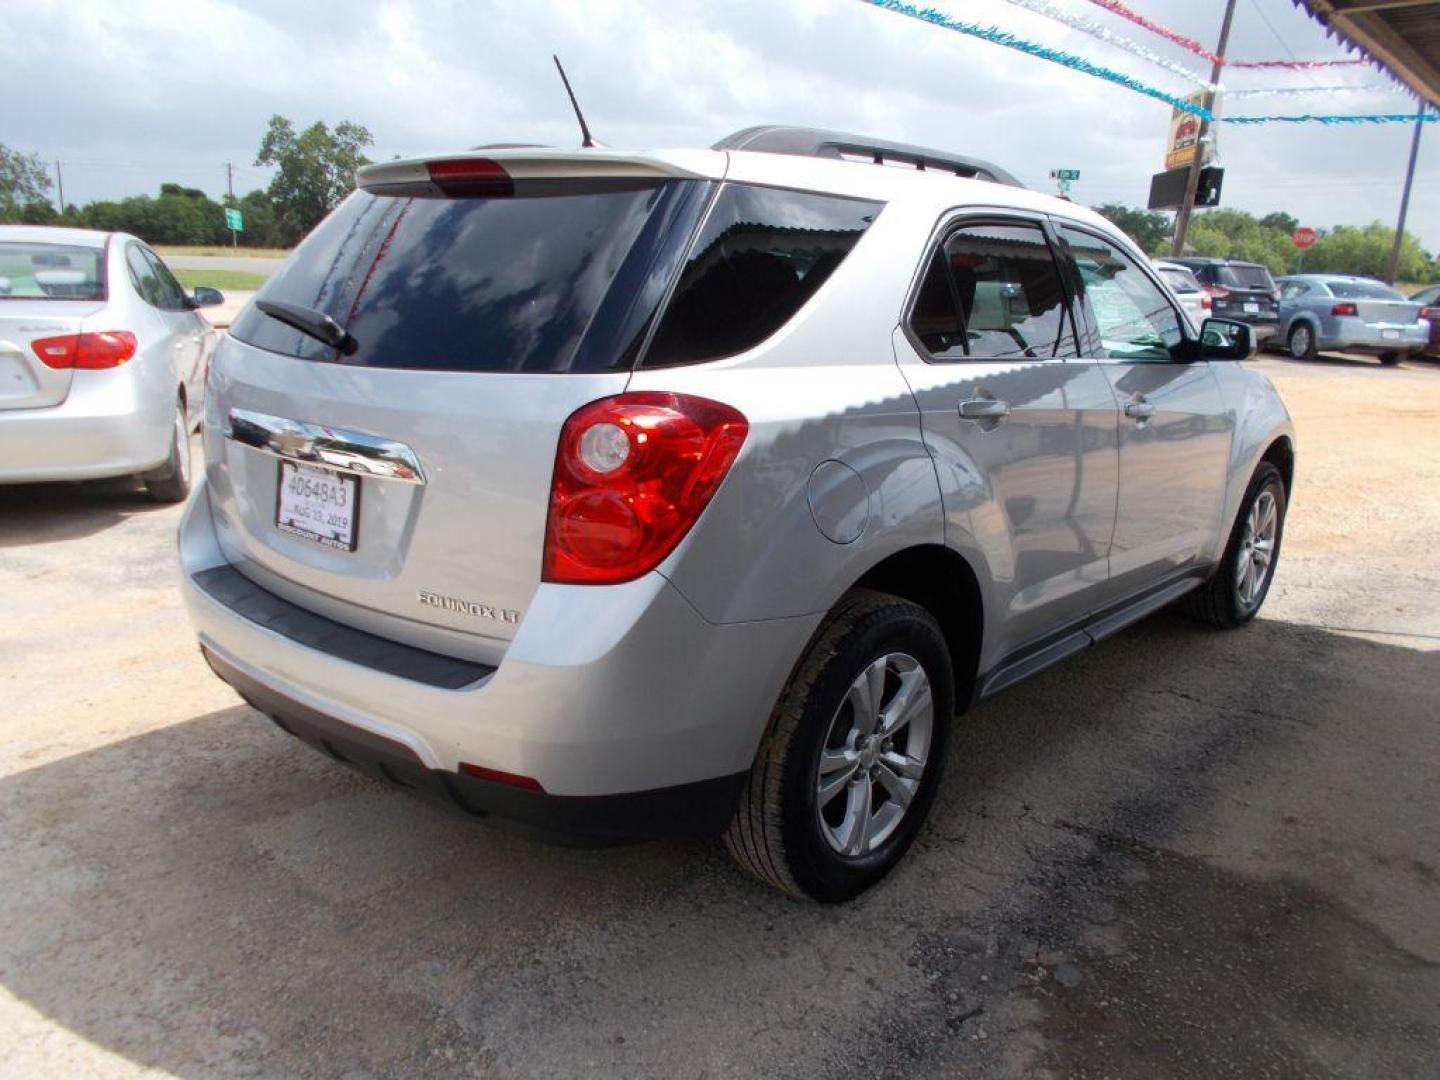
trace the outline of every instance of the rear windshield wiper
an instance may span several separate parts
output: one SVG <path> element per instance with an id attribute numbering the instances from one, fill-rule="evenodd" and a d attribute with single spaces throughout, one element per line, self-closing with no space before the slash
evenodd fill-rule
<path id="1" fill-rule="evenodd" d="M 343 355 L 350 356 L 358 350 L 359 342 L 329 316 L 317 310 L 297 305 L 277 301 L 257 300 L 256 307 L 263 313 L 337 350 Z"/>

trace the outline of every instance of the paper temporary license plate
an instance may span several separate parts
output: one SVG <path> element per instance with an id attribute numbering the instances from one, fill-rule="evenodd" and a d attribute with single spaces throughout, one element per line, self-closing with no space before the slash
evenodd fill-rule
<path id="1" fill-rule="evenodd" d="M 1387 329 L 1382 331 L 1382 338 L 1389 340 L 1398 340 L 1401 336 L 1401 332 L 1397 329 Z"/>
<path id="2" fill-rule="evenodd" d="M 1247 302 L 1242 306 L 1245 313 L 1258 313 L 1260 309 L 1258 302 Z"/>
<path id="3" fill-rule="evenodd" d="M 354 551 L 357 543 L 358 504 L 360 491 L 359 478 L 347 476 L 325 469 L 281 460 L 279 467 L 276 522 L 278 530 L 343 551 Z"/>

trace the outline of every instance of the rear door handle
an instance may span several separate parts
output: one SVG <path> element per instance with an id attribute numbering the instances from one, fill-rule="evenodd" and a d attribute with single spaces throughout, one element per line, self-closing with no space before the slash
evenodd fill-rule
<path id="1" fill-rule="evenodd" d="M 1127 417 L 1140 420 L 1147 419 L 1153 415 L 1155 408 L 1153 404 L 1143 400 L 1132 400 L 1124 405 L 1124 412 Z"/>
<path id="2" fill-rule="evenodd" d="M 1009 402 L 986 398 L 979 398 L 961 401 L 958 406 L 959 416 L 963 419 L 975 420 L 988 419 L 998 419 L 1009 415 L 1010 410 Z"/>

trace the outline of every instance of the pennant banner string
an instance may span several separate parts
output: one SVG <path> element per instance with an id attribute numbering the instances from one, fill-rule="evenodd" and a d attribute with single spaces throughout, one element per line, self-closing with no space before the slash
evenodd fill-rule
<path id="1" fill-rule="evenodd" d="M 1120 0 L 1090 0 L 1097 6 L 1146 29 L 1187 50 L 1214 63 L 1239 68 L 1270 68 L 1307 69 L 1367 64 L 1367 60 L 1359 59 L 1296 61 L 1289 60 L 1245 61 L 1232 60 L 1219 56 L 1195 40 L 1152 21 L 1132 10 Z"/>
<path id="2" fill-rule="evenodd" d="M 1244 124 L 1257 124 L 1269 122 L 1315 122 L 1328 125 L 1349 124 L 1407 123 L 1418 118 L 1410 114 L 1255 116 L 1216 117 L 1211 111 L 1116 71 L 1088 61 L 1081 57 L 1032 42 L 993 26 L 964 22 L 933 8 L 920 8 L 903 0 L 861 0 L 870 5 L 1035 56 L 1114 83 L 1169 104 L 1175 109 L 1193 114 L 1205 120 Z M 1418 119 L 1426 121 L 1440 120 L 1440 113 L 1425 112 Z"/>

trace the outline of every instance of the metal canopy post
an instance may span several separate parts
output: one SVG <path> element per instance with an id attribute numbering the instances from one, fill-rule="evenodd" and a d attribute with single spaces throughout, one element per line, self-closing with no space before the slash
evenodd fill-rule
<path id="1" fill-rule="evenodd" d="M 1396 230 L 1388 265 L 1386 281 L 1393 286 L 1398 275 L 1399 263 L 1405 232 L 1405 226 L 1416 166 L 1421 135 L 1424 125 L 1423 119 L 1428 107 L 1427 101 L 1422 96 L 1417 112 Z"/>

